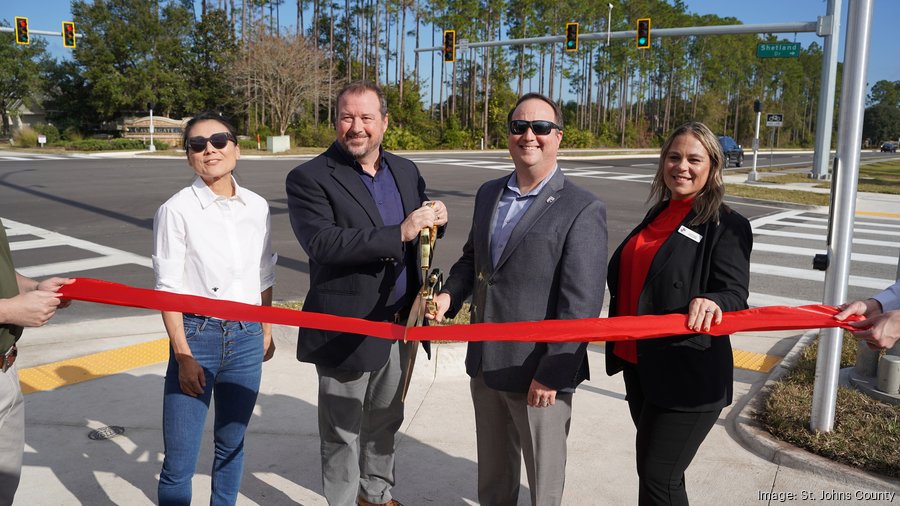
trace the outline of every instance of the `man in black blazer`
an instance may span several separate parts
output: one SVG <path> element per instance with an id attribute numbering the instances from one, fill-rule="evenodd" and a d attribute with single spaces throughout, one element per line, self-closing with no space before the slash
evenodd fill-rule
<path id="1" fill-rule="evenodd" d="M 386 101 L 382 90 L 371 82 L 359 81 L 347 85 L 337 96 L 336 127 L 337 139 L 324 154 L 291 170 L 286 182 L 290 221 L 297 238 L 310 260 L 310 288 L 302 310 L 380 321 L 405 322 L 422 280 L 416 262 L 417 239 L 422 228 L 447 224 L 447 208 L 437 200 L 426 205 L 425 183 L 414 162 L 385 152 L 380 146 L 388 121 Z M 394 342 L 370 336 L 300 328 L 297 355 L 299 361 L 315 363 L 319 379 L 318 405 L 324 494 L 330 505 L 398 505 L 390 492 L 394 482 L 394 437 L 403 420 L 402 386 L 406 372 L 406 348 Z"/>
<path id="2" fill-rule="evenodd" d="M 607 235 L 604 205 L 596 196 L 567 179 L 557 164 L 557 154 L 562 135 L 562 115 L 558 106 L 548 98 L 532 92 L 520 98 L 509 117 L 508 147 L 516 168 L 513 174 L 483 184 L 477 193 L 471 231 L 461 257 L 452 268 L 442 293 L 435 298 L 438 308 L 436 319 L 454 315 L 470 294 L 472 323 L 592 318 L 600 316 L 606 275 Z M 520 462 L 524 454 L 532 505 L 557 505 L 561 503 L 565 477 L 566 443 L 571 416 L 572 394 L 579 383 L 588 377 L 586 343 L 508 342 L 469 343 L 466 361 L 475 411 L 478 453 L 478 497 L 482 506 L 517 505 L 520 477 Z"/>

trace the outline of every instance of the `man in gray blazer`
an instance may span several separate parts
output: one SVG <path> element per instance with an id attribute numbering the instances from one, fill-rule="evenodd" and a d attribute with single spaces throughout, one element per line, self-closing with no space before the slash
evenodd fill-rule
<path id="1" fill-rule="evenodd" d="M 544 95 L 529 93 L 520 98 L 509 116 L 508 147 L 516 168 L 512 174 L 483 184 L 477 193 L 471 230 L 462 255 L 451 270 L 442 292 L 436 298 L 437 312 L 430 316 L 438 321 L 453 316 L 471 294 L 471 319 L 472 323 L 530 321 L 599 317 L 606 282 L 607 234 L 604 204 L 594 195 L 566 178 L 556 161 L 562 134 L 562 115 L 558 106 Z M 519 491 L 521 460 L 524 455 L 532 505 L 557 505 L 561 502 L 565 477 L 566 447 L 574 389 L 589 375 L 585 343 L 518 342 L 474 342 L 469 344 L 466 360 L 476 420 L 478 456 L 478 497 L 482 506 L 516 505 Z"/>

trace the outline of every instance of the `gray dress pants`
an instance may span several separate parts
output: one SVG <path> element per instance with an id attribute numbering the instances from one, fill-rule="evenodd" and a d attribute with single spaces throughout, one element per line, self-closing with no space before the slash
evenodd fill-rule
<path id="1" fill-rule="evenodd" d="M 567 455 L 567 438 L 571 422 L 572 394 L 557 394 L 555 405 L 543 408 L 530 407 L 527 403 L 527 393 L 511 393 L 492 389 L 484 383 L 483 376 L 480 370 L 470 383 L 475 413 L 478 468 L 478 496 L 481 506 L 513 506 L 517 505 L 520 486 L 521 461 L 524 457 L 528 482 L 531 494 L 531 504 L 535 506 L 556 506 L 561 504 L 564 486 Z"/>
<path id="2" fill-rule="evenodd" d="M 389 360 L 382 368 L 371 372 L 358 372 L 317 366 L 319 381 L 318 407 L 321 459 L 324 495 L 330 506 L 355 506 L 358 496 L 372 503 L 386 503 L 392 499 L 391 490 L 395 482 L 394 471 L 395 435 L 403 422 L 402 386 L 406 368 L 406 347 L 396 342 L 392 347 Z"/>

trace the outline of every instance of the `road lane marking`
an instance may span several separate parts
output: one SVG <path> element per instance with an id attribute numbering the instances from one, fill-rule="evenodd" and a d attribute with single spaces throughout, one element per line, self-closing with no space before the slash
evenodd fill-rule
<path id="1" fill-rule="evenodd" d="M 753 232 L 756 235 L 763 235 L 770 236 L 812 240 L 819 241 L 826 241 L 826 235 L 809 234 L 772 230 L 758 229 L 754 227 Z M 863 245 L 880 246 L 892 248 L 900 248 L 900 243 L 896 242 L 882 241 L 859 238 L 853 238 L 852 244 Z"/>
<path id="2" fill-rule="evenodd" d="M 817 254 L 824 254 L 826 250 L 822 249 L 805 248 L 778 244 L 773 244 L 754 242 L 752 252 L 769 252 L 800 256 L 807 256 L 810 260 Z M 857 253 L 851 253 L 851 261 L 871 263 L 887 265 L 897 265 L 897 258 L 894 256 L 878 255 Z"/>
<path id="3" fill-rule="evenodd" d="M 797 280 L 802 280 L 824 282 L 826 273 L 822 271 L 811 270 L 764 264 L 755 263 L 751 263 L 750 268 L 751 274 L 766 275 L 785 277 Z M 848 281 L 848 285 L 856 287 L 867 288 L 878 291 L 891 284 L 896 280 L 891 280 L 861 276 L 850 275 Z"/>
<path id="4" fill-rule="evenodd" d="M 13 237 L 26 235 L 35 236 L 40 239 L 19 241 L 11 241 L 10 246 L 12 251 L 48 247 L 65 246 L 89 251 L 98 255 L 98 257 L 69 261 L 65 261 L 20 267 L 16 270 L 24 276 L 33 277 L 43 277 L 48 276 L 127 264 L 135 264 L 152 269 L 152 260 L 148 257 L 137 255 L 129 252 L 64 235 L 48 230 L 3 218 L 2 220 L 8 237 Z"/>

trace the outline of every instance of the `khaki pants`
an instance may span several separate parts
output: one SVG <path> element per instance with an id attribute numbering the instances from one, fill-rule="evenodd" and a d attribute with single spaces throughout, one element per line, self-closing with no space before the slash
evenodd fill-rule
<path id="1" fill-rule="evenodd" d="M 14 365 L 4 373 L 0 372 L 0 506 L 11 506 L 20 479 L 24 448 L 24 401 L 19 382 L 17 365 Z"/>

